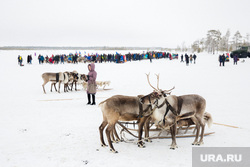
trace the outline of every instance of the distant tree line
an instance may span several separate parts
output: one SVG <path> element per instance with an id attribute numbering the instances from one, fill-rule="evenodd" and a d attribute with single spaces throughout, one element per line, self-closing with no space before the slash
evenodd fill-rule
<path id="1" fill-rule="evenodd" d="M 238 49 L 239 46 L 250 46 L 250 34 L 248 33 L 247 32 L 246 36 L 242 36 L 240 32 L 238 30 L 232 37 L 230 30 L 227 30 L 226 34 L 224 35 L 219 31 L 221 30 L 209 30 L 206 37 L 199 39 L 195 41 L 191 44 L 191 48 L 187 48 L 184 41 L 181 46 L 177 46 L 177 50 L 180 51 L 188 51 L 189 49 L 193 52 L 202 52 L 206 51 L 213 54 L 216 52 L 220 51 L 225 52 L 230 52 L 233 50 Z"/>
<path id="2" fill-rule="evenodd" d="M 240 46 L 246 46 L 250 45 L 249 37 L 250 35 L 248 32 L 246 35 L 247 36 L 242 36 L 240 32 L 238 30 L 232 37 L 230 30 L 227 30 L 226 34 L 222 36 L 222 32 L 221 34 L 220 30 L 209 30 L 206 37 L 199 40 L 194 41 L 191 47 L 193 51 L 198 52 L 206 51 L 209 53 L 213 53 L 213 55 L 216 51 L 229 52 L 233 50 L 238 48 Z"/>

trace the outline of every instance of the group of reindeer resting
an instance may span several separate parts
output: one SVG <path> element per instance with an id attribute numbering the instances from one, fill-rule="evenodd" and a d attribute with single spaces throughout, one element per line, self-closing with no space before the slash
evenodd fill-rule
<path id="1" fill-rule="evenodd" d="M 178 96 L 170 95 L 171 92 L 175 87 L 169 90 L 163 90 L 159 89 L 159 75 L 157 75 L 157 88 L 152 86 L 149 80 L 149 74 L 147 74 L 147 79 L 150 86 L 154 89 L 153 92 L 147 95 L 130 96 L 116 95 L 109 98 L 99 104 L 101 108 L 103 115 L 103 120 L 99 128 L 101 144 L 103 146 L 107 146 L 104 141 L 103 132 L 106 126 L 106 130 L 105 130 L 110 150 L 111 151 L 117 153 L 113 146 L 112 141 L 114 139 L 117 143 L 120 139 L 116 131 L 115 126 L 118 121 L 132 121 L 136 120 L 138 124 L 138 141 L 137 143 L 138 147 L 144 147 L 144 143 L 142 140 L 143 126 L 145 131 L 145 141 L 149 141 L 149 122 L 153 122 L 156 126 L 163 129 L 170 130 L 172 141 L 170 149 L 174 149 L 177 148 L 176 139 L 177 127 L 195 125 L 196 131 L 195 141 L 191 144 L 195 145 L 199 145 L 203 144 L 203 140 L 205 125 L 207 123 L 209 127 L 212 123 L 212 118 L 209 113 L 205 112 L 206 104 L 206 100 L 199 95 L 194 94 Z M 198 139 L 200 135 L 200 141 Z"/>
<path id="2" fill-rule="evenodd" d="M 81 84 L 86 83 L 86 78 L 85 74 L 80 74 L 76 71 L 72 71 L 74 72 L 68 72 L 50 73 L 44 73 L 43 72 L 42 77 L 44 81 L 44 82 L 42 85 L 44 93 L 46 93 L 44 86 L 49 82 L 51 82 L 51 93 L 52 91 L 53 85 L 56 91 L 57 91 L 56 87 L 56 83 L 58 83 L 58 91 L 60 94 L 60 86 L 62 82 L 64 85 L 64 92 L 68 92 L 68 90 L 71 90 L 72 92 L 73 86 L 74 84 L 75 86 L 75 90 L 77 90 L 77 84 Z"/>

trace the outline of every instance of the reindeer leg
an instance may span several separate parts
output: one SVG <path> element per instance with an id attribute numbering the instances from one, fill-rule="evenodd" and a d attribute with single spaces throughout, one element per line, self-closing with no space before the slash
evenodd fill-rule
<path id="1" fill-rule="evenodd" d="M 142 140 L 143 127 L 145 122 L 147 118 L 146 117 L 142 117 L 140 120 L 139 124 L 138 125 L 138 144 L 137 142 L 138 147 L 143 148 L 144 148 L 146 147 L 142 144 L 144 144 Z"/>
<path id="2" fill-rule="evenodd" d="M 112 143 L 116 143 L 116 141 L 114 135 L 114 129 L 111 130 L 111 135 L 110 133 Z M 114 127 L 115 127 L 115 126 L 114 125 Z"/>
<path id="3" fill-rule="evenodd" d="M 145 134 L 145 141 L 147 142 L 151 142 L 153 141 L 149 139 L 149 131 L 150 127 L 149 123 L 150 125 L 150 120 L 151 120 L 149 116 L 145 122 L 144 126 Z"/>
<path id="4" fill-rule="evenodd" d="M 193 141 L 192 145 L 198 145 L 198 140 L 200 129 L 200 125 L 197 120 L 196 123 L 197 121 L 196 126 L 197 131 L 196 132 L 196 136 L 194 142 Z"/>
<path id="5" fill-rule="evenodd" d="M 48 82 L 49 81 L 44 81 L 44 83 L 42 85 L 44 93 L 46 94 L 45 87 L 44 87 Z"/>
<path id="6" fill-rule="evenodd" d="M 201 145 L 204 144 L 203 140 L 205 127 L 205 123 L 201 120 L 203 119 L 200 119 L 201 133 L 200 139 L 198 143 L 197 144 L 197 145 Z"/>
<path id="7" fill-rule="evenodd" d="M 51 90 L 50 90 L 52 93 L 53 83 L 51 83 L 51 84 Z"/>
<path id="8" fill-rule="evenodd" d="M 77 82 L 75 82 L 75 91 L 77 91 Z"/>
<path id="9" fill-rule="evenodd" d="M 196 130 L 196 125 L 193 131 L 193 135 L 194 134 Z"/>
<path id="10" fill-rule="evenodd" d="M 58 93 L 60 93 L 60 89 L 61 81 L 59 81 L 58 86 Z"/>
<path id="11" fill-rule="evenodd" d="M 103 135 L 103 131 L 105 127 L 106 127 L 108 123 L 105 121 L 103 121 L 101 125 L 99 127 L 100 138 L 101 142 L 101 146 L 104 146 L 102 147 L 107 146 L 104 141 Z"/>
<path id="12" fill-rule="evenodd" d="M 118 135 L 116 129 L 114 125 L 114 131 L 113 129 L 114 133 L 114 134 L 116 138 L 116 140 L 114 141 L 118 142 L 122 141 L 121 140 Z"/>
<path id="13" fill-rule="evenodd" d="M 171 149 L 175 150 L 173 149 L 178 148 L 176 142 L 176 137 L 177 127 L 175 123 L 172 127 L 170 127 L 171 136 L 172 138 L 172 143 L 170 149 Z"/>
<path id="14" fill-rule="evenodd" d="M 71 91 L 72 91 L 70 88 L 70 84 L 68 84 L 67 89 Z"/>
<path id="15" fill-rule="evenodd" d="M 56 91 L 57 91 L 56 87 L 56 83 L 54 83 L 55 92 Z"/>
<path id="16" fill-rule="evenodd" d="M 110 124 L 112 125 L 108 125 L 108 128 L 107 126 L 105 133 L 106 131 L 106 134 L 110 148 L 110 152 L 111 151 L 115 153 L 119 153 L 114 149 L 112 142 L 111 141 L 110 133 L 111 133 L 114 126 L 114 124 Z"/>
<path id="17" fill-rule="evenodd" d="M 198 141 L 197 145 L 201 145 L 205 143 L 203 141 L 204 133 L 205 125 L 201 125 L 201 136 L 199 142 Z"/>
<path id="18" fill-rule="evenodd" d="M 200 125 L 201 124 L 197 123 L 196 128 L 197 128 L 196 135 L 194 142 L 193 141 L 192 145 L 198 145 L 198 140 L 200 129 Z"/>
<path id="19" fill-rule="evenodd" d="M 68 83 L 66 83 L 65 86 L 66 92 L 68 92 Z"/>

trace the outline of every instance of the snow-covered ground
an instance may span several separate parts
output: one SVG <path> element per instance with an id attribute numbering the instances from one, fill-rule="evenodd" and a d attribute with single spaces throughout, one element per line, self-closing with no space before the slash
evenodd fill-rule
<path id="1" fill-rule="evenodd" d="M 146 148 L 138 148 L 135 142 L 114 144 L 115 149 L 120 152 L 117 154 L 111 153 L 108 148 L 100 147 L 99 132 L 98 128 L 102 121 L 102 114 L 99 106 L 87 106 L 86 92 L 79 86 L 80 91 L 64 93 L 61 87 L 61 93 L 50 92 L 50 83 L 45 86 L 47 94 L 43 94 L 41 73 L 48 72 L 71 71 L 76 70 L 80 73 L 88 73 L 87 64 L 79 63 L 80 64 L 39 65 L 33 51 L 0 51 L 0 74 L 1 78 L 0 95 L 0 167 L 70 167 L 93 166 L 113 167 L 128 166 L 177 166 L 184 167 L 192 165 L 192 146 L 193 138 L 177 138 L 178 149 L 170 150 L 171 139 L 156 139 L 151 143 L 146 143 Z M 175 88 L 172 93 L 176 95 L 191 94 L 198 94 L 204 97 L 207 102 L 206 111 L 212 114 L 214 122 L 240 127 L 235 128 L 213 124 L 211 129 L 206 128 L 206 131 L 214 131 L 215 134 L 205 137 L 203 147 L 249 147 L 250 127 L 248 118 L 250 109 L 249 101 L 250 93 L 250 60 L 245 58 L 245 63 L 238 62 L 238 65 L 233 65 L 232 59 L 223 67 L 218 66 L 218 55 L 198 54 L 197 63 L 187 66 L 179 60 L 169 60 L 165 59 L 155 60 L 151 64 L 149 60 L 138 62 L 128 62 L 124 64 L 106 63 L 96 64 L 97 81 L 111 81 L 110 90 L 99 90 L 97 94 L 97 104 L 107 98 L 117 94 L 134 96 L 140 94 L 149 94 L 153 89 L 148 85 L 145 73 L 151 72 L 151 83 L 156 85 L 155 73 L 160 73 L 160 89 L 166 89 Z M 20 53 L 24 58 L 24 67 L 17 66 L 17 57 Z M 26 64 L 26 58 L 28 54 L 33 54 L 33 65 Z M 41 53 L 50 55 L 54 51 L 36 51 L 37 55 Z M 71 51 L 61 51 L 67 54 Z"/>

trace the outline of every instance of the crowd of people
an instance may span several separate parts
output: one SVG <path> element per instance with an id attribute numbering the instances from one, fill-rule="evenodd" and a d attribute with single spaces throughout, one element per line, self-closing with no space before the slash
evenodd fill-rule
<path id="1" fill-rule="evenodd" d="M 218 62 L 219 60 L 219 66 L 225 66 L 225 62 L 228 62 L 229 60 L 229 54 L 228 52 L 225 56 L 225 54 L 219 55 Z M 233 57 L 233 64 L 236 65 L 237 65 L 237 63 L 239 60 L 238 56 L 236 53 Z"/>
<path id="2" fill-rule="evenodd" d="M 73 54 L 71 53 L 67 55 L 66 54 L 54 55 L 53 54 L 49 57 L 48 55 L 44 56 L 40 54 L 39 53 L 38 58 L 39 64 L 47 63 L 52 64 L 57 64 L 72 63 L 77 64 L 75 63 L 82 62 L 86 63 L 91 62 L 100 63 L 105 62 L 124 63 L 130 61 L 139 61 L 149 59 L 151 63 L 153 59 L 158 59 L 167 58 L 171 60 L 174 59 L 178 59 L 178 54 L 173 53 L 173 54 L 166 52 L 162 52 L 150 51 L 152 52 L 140 53 L 133 53 L 121 54 L 116 52 L 115 54 L 97 54 L 99 53 L 93 54 L 88 54 L 82 55 L 81 53 L 77 53 Z M 27 61 L 28 64 L 32 64 L 32 56 L 28 54 Z"/>
<path id="3" fill-rule="evenodd" d="M 170 59 L 168 60 L 178 59 L 179 57 L 178 53 L 174 53 L 154 51 L 139 53 L 133 53 L 121 54 L 116 52 L 115 54 L 87 54 L 83 55 L 79 52 L 74 54 L 71 53 L 67 55 L 66 54 L 54 55 L 53 54 L 49 57 L 47 54 L 45 57 L 39 53 L 38 58 L 39 64 L 45 64 L 43 63 L 54 64 L 58 64 L 71 63 L 76 64 L 80 62 L 88 63 L 92 62 L 97 63 L 109 62 L 120 63 L 130 62 L 133 61 L 150 60 L 151 64 L 153 59 Z M 196 63 L 197 56 L 196 54 L 192 54 L 188 55 L 187 53 L 184 55 L 180 55 L 181 61 L 179 62 L 185 62 L 187 66 L 191 63 Z M 229 53 L 225 54 L 219 55 L 218 62 L 219 60 L 219 66 L 225 66 L 225 62 L 229 61 Z M 18 64 L 23 67 L 23 57 L 19 55 L 18 56 Z M 28 64 L 32 64 L 32 59 L 33 61 L 32 55 L 28 55 L 27 58 L 27 62 Z M 237 63 L 239 59 L 237 55 L 237 54 L 233 56 L 234 65 L 237 65 Z"/>
<path id="4" fill-rule="evenodd" d="M 196 58 L 198 57 L 194 54 L 192 56 L 192 53 L 189 57 L 187 53 L 186 52 L 185 57 L 185 61 L 187 66 L 188 66 L 190 62 L 192 64 L 193 60 L 195 65 L 196 62 Z M 181 62 L 184 62 L 184 59 L 183 61 L 184 57 L 182 53 L 181 58 Z"/>

